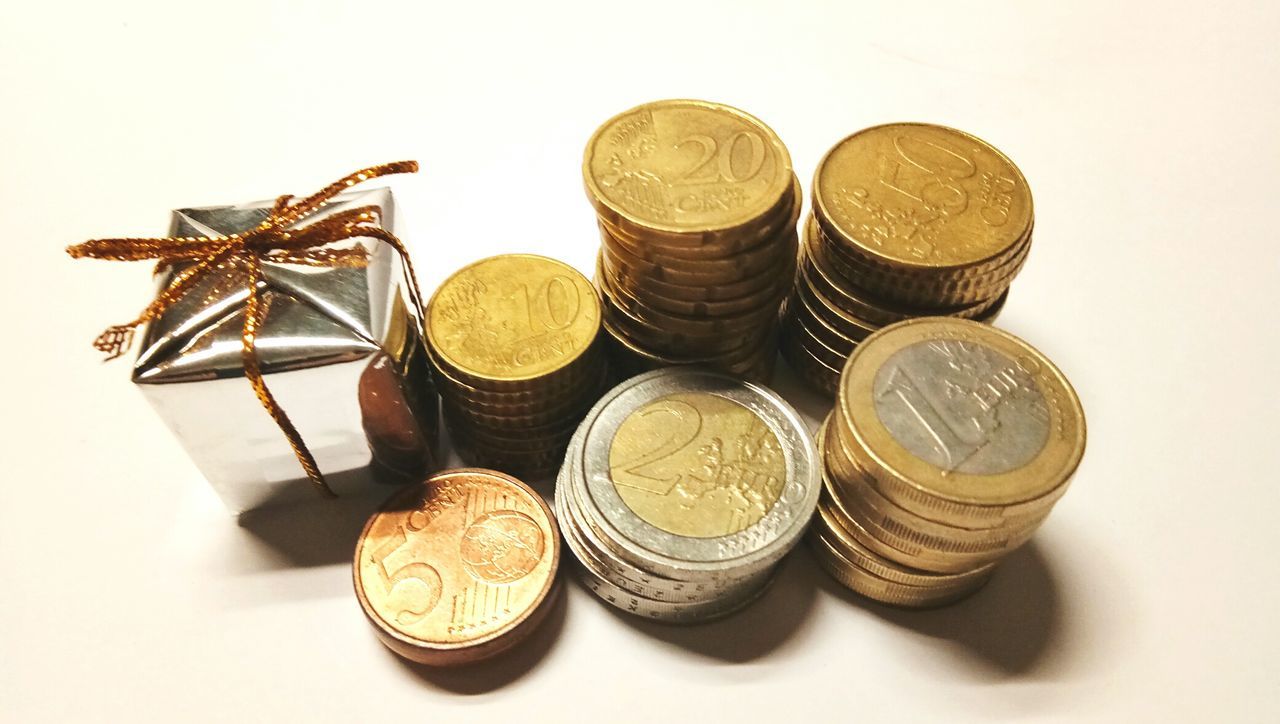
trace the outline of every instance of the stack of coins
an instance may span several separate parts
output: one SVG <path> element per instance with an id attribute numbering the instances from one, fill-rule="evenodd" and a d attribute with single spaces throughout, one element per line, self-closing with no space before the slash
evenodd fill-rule
<path id="1" fill-rule="evenodd" d="M 556 597 L 560 545 L 553 518 L 545 502 L 525 484 L 499 472 L 477 469 L 459 469 L 437 473 L 422 483 L 399 489 L 367 523 L 357 543 L 353 566 L 353 579 L 358 600 L 380 640 L 397 654 L 419 663 L 444 666 L 471 663 L 503 652 L 526 638 L 545 617 Z"/>
<path id="2" fill-rule="evenodd" d="M 557 515 L 565 541 L 579 564 L 577 568 L 588 588 L 611 605 L 648 619 L 677 623 L 701 622 L 727 615 L 754 601 L 770 582 L 775 565 L 798 541 L 815 508 L 819 493 L 819 462 L 813 440 L 794 410 L 772 391 L 721 374 L 685 368 L 668 368 L 636 376 L 614 388 L 593 408 L 576 433 L 556 486 Z"/>
<path id="3" fill-rule="evenodd" d="M 801 197 L 788 152 L 774 132 L 757 119 L 735 108 L 703 101 L 669 100 L 640 105 L 605 122 L 586 145 L 583 169 L 587 194 L 597 213 L 602 242 L 595 279 L 605 298 L 604 325 L 611 340 L 612 357 L 620 371 L 628 375 L 669 365 L 699 364 L 745 380 L 765 381 L 772 373 L 779 308 L 793 284 L 797 244 L 796 224 Z"/>
<path id="4" fill-rule="evenodd" d="M 954 129 L 924 124 L 892 124 L 865 129 L 841 141 L 821 160 L 812 185 L 812 213 L 806 223 L 795 293 L 788 301 L 781 345 L 784 356 L 804 379 L 829 394 L 834 394 L 839 373 L 852 348 L 881 326 L 920 316 L 943 316 L 990 321 L 1002 309 L 1010 284 L 1027 257 L 1033 224 L 1032 199 L 1023 175 L 1009 159 L 987 143 Z"/>
<path id="5" fill-rule="evenodd" d="M 488 258 L 471 264 L 448 278 L 431 298 L 426 310 L 428 339 L 445 421 L 455 448 L 467 462 L 532 477 L 551 476 L 558 468 L 569 440 L 582 417 L 608 385 L 606 359 L 600 339 L 601 306 L 595 289 L 583 275 L 561 262 L 535 255 L 513 254 Z"/>
<path id="6" fill-rule="evenodd" d="M 856 592 L 885 603 L 909 607 L 929 607 L 953 601 L 981 587 L 999 560 L 1029 539 L 1063 493 L 1082 456 L 1086 439 L 1083 411 L 1071 385 L 1048 359 L 1016 337 L 973 321 L 931 317 L 896 324 L 869 337 L 852 355 L 842 373 L 836 407 L 820 433 L 824 491 L 810 539 L 820 563 L 837 579 Z"/>

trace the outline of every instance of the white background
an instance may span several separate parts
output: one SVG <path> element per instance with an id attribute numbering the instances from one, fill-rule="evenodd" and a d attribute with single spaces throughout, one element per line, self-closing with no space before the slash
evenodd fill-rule
<path id="1" fill-rule="evenodd" d="M 1280 268 L 1275 218 L 1280 167 L 1280 12 L 1273 2 L 766 3 L 680 1 L 613 4 L 247 3 L 20 3 L 0 9 L 0 218 L 4 247 L 4 449 L 0 501 L 0 718 L 10 721 L 482 721 L 1275 720 L 1280 711 L 1277 442 Z M 404 158 L 420 159 L 423 173 L 393 180 L 405 234 L 429 290 L 462 263 L 498 252 L 539 251 L 590 270 L 598 240 L 579 176 L 582 146 L 600 121 L 627 107 L 661 97 L 702 97 L 738 105 L 768 122 L 788 145 L 806 187 L 817 159 L 843 135 L 895 119 L 939 122 L 975 132 L 1011 155 L 1031 182 L 1037 208 L 1036 245 L 999 322 L 1056 360 L 1079 389 L 1090 424 L 1090 445 L 1073 487 L 1030 546 L 1011 558 L 986 590 L 962 604 L 933 613 L 898 613 L 842 595 L 799 550 L 762 603 L 720 624 L 677 630 L 626 620 L 573 586 L 565 607 L 531 645 L 478 671 L 434 672 L 401 664 L 374 639 L 351 592 L 347 556 L 371 500 L 312 506 L 243 523 L 228 514 L 129 381 L 126 360 L 103 366 L 88 343 L 106 325 L 130 319 L 148 299 L 147 266 L 69 261 L 61 248 L 89 237 L 163 233 L 170 208 L 306 193 L 357 167 Z M 822 409 L 784 373 L 777 385 L 811 414 Z"/>

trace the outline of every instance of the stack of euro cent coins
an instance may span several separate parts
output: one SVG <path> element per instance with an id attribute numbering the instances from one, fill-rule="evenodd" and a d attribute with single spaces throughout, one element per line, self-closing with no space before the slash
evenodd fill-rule
<path id="1" fill-rule="evenodd" d="M 780 559 L 799 541 L 816 507 L 820 490 L 820 462 L 811 436 L 793 409 L 769 389 L 718 373 L 688 368 L 668 368 L 638 375 L 609 391 L 587 416 L 574 437 L 556 485 L 555 504 L 562 535 L 585 585 L 606 603 L 646 619 L 674 623 L 702 622 L 725 616 L 750 604 L 765 590 Z"/>
<path id="2" fill-rule="evenodd" d="M 990 321 L 1001 311 L 1011 283 L 1028 255 L 1033 224 L 1032 198 L 1023 175 L 1009 159 L 984 141 L 954 129 L 924 124 L 893 124 L 869 128 L 845 138 L 827 153 L 814 173 L 811 214 L 804 225 L 802 251 L 793 297 L 788 300 L 781 348 L 785 358 L 813 386 L 833 395 L 844 361 L 855 346 L 882 326 L 920 316 L 943 316 Z"/>
<path id="3" fill-rule="evenodd" d="M 907 607 L 931 607 L 951 602 L 977 589 L 989 578 L 997 562 L 1029 539 L 1064 492 L 1083 455 L 1086 433 L 1080 401 L 1060 371 L 1042 354 L 1014 336 L 970 320 L 927 318 L 892 325 L 868 337 L 850 357 L 840 380 L 836 406 L 819 432 L 824 491 L 809 539 L 823 568 L 850 589 L 883 603 Z"/>
<path id="4" fill-rule="evenodd" d="M 745 380 L 766 381 L 772 372 L 780 307 L 792 285 L 798 241 L 796 232 L 801 196 L 788 151 L 774 132 L 757 119 L 730 106 L 695 100 L 665 100 L 638 106 L 602 124 L 587 144 L 583 166 L 586 191 L 596 212 L 602 241 L 595 279 L 604 296 L 604 323 L 618 370 L 627 375 L 671 365 L 702 365 Z"/>
<path id="5" fill-rule="evenodd" d="M 608 369 L 600 333 L 601 307 L 597 291 L 583 275 L 566 264 L 545 257 L 523 254 L 508 254 L 480 260 L 456 272 L 441 285 L 427 305 L 427 333 L 444 419 L 456 450 L 467 463 L 537 478 L 554 474 L 577 424 L 607 386 Z"/>
<path id="6" fill-rule="evenodd" d="M 416 662 L 438 666 L 465 665 L 494 656 L 527 639 L 544 619 L 557 597 L 560 544 L 552 514 L 543 499 L 523 482 L 497 471 L 478 469 L 456 469 L 437 473 L 423 482 L 402 487 L 369 519 L 358 541 L 353 562 L 353 583 L 362 609 L 381 641 L 397 654 Z"/>

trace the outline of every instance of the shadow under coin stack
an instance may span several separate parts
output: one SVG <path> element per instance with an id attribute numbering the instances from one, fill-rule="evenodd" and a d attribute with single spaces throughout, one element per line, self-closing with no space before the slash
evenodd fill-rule
<path id="1" fill-rule="evenodd" d="M 820 489 L 818 456 L 811 438 L 796 412 L 772 391 L 724 375 L 692 369 L 668 368 L 636 376 L 614 388 L 591 410 L 574 437 L 556 485 L 557 520 L 585 585 L 608 604 L 648 619 L 676 623 L 702 622 L 727 615 L 755 601 L 771 580 L 776 564 L 798 541 L 815 509 Z"/>
<path id="2" fill-rule="evenodd" d="M 1083 454 L 1086 434 L 1083 412 L 1071 385 L 1047 358 L 1018 338 L 974 321 L 932 318 L 902 322 L 870 336 L 851 356 L 840 379 L 837 403 L 820 434 L 824 492 L 809 539 L 821 565 L 847 588 L 886 604 L 919 608 L 942 605 L 971 593 L 986 581 L 999 560 L 1028 540 L 1063 493 Z"/>
<path id="3" fill-rule="evenodd" d="M 445 421 L 455 448 L 466 462 L 531 477 L 549 476 L 558 469 L 565 449 L 580 420 L 607 385 L 607 365 L 600 338 L 601 308 L 596 290 L 584 276 L 570 266 L 542 256 L 511 254 L 484 259 L 461 269 L 443 283 L 427 305 L 427 332 Z"/>
<path id="4" fill-rule="evenodd" d="M 766 381 L 772 373 L 779 310 L 793 283 L 797 243 L 796 225 L 801 197 L 788 152 L 774 132 L 757 119 L 735 108 L 703 101 L 673 100 L 645 104 L 610 119 L 589 139 L 582 167 L 588 196 L 597 212 L 602 241 L 595 277 L 604 297 L 604 324 L 611 341 L 612 358 L 623 376 L 670 365 L 700 364 L 745 380 Z"/>
<path id="5" fill-rule="evenodd" d="M 921 316 L 942 316 L 991 321 L 1004 305 L 1010 284 L 1023 265 L 1030 247 L 1033 222 L 1032 198 L 1023 175 L 1009 159 L 982 140 L 953 129 L 925 124 L 892 124 L 865 129 L 839 142 L 821 161 L 814 177 L 811 215 L 806 222 L 794 295 L 788 300 L 781 344 L 783 355 L 801 377 L 817 388 L 833 395 L 845 359 L 860 341 L 882 326 Z"/>

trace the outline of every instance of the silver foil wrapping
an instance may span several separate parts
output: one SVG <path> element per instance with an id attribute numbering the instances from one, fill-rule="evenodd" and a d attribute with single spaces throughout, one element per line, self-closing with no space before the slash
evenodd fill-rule
<path id="1" fill-rule="evenodd" d="M 331 488 L 340 495 L 374 484 L 406 482 L 437 468 L 438 402 L 430 376 L 421 318 L 398 253 L 384 242 L 356 238 L 370 254 L 367 267 L 315 267 L 265 262 L 261 296 L 269 312 L 255 344 L 267 386 L 296 427 Z M 206 275 L 196 288 L 147 327 L 131 376 L 230 509 L 236 512 L 318 496 L 280 429 L 261 404 L 244 375 L 241 353 L 244 306 L 248 295 L 243 275 L 217 272 Z M 267 217 L 272 201 L 174 211 L 170 234 L 176 236 L 231 234 L 248 230 Z M 382 227 L 394 232 L 393 199 L 387 188 L 345 192 L 303 223 L 356 206 L 378 206 Z M 158 270 L 159 284 L 167 284 L 177 269 L 165 267 Z"/>

